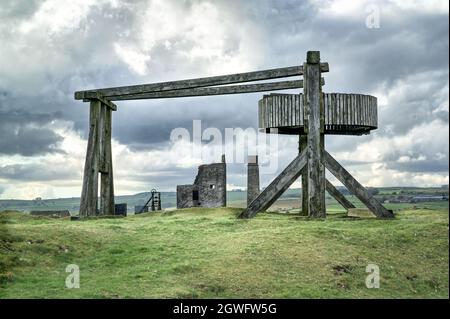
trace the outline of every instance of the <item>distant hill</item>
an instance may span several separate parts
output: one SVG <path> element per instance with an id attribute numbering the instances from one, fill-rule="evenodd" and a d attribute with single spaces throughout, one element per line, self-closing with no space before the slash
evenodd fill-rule
<path id="1" fill-rule="evenodd" d="M 71 198 L 43 199 L 29 200 L 0 200 L 0 211 L 5 210 L 16 210 L 26 212 L 33 210 L 68 210 L 72 213 L 78 212 L 80 203 L 80 197 L 73 197 Z M 134 212 L 134 206 L 145 204 L 151 195 L 150 192 L 143 192 L 132 195 L 116 196 L 114 201 L 117 203 L 127 203 L 129 213 L 130 212 Z M 234 207 L 244 207 L 246 203 L 246 191 L 237 190 L 227 191 L 227 201 L 229 206 Z M 163 209 L 172 208 L 176 208 L 176 192 L 161 192 L 162 206 Z M 300 198 L 301 189 L 289 189 L 286 193 L 282 195 L 282 198 Z"/>
<path id="2" fill-rule="evenodd" d="M 78 212 L 80 203 L 80 197 L 73 197 L 71 198 L 45 199 L 25 200 L 0 200 L 0 211 L 7 210 L 16 210 L 24 212 L 28 212 L 32 210 L 68 210 L 72 213 Z M 383 188 L 378 188 L 378 196 L 409 195 L 440 195 L 438 196 L 448 195 L 448 190 L 441 187 L 431 188 L 405 187 L 385 187 Z M 115 197 L 115 203 L 127 203 L 129 213 L 134 212 L 134 206 L 139 205 L 144 205 L 150 197 L 150 192 L 143 192 L 132 195 L 118 196 Z M 245 190 L 235 190 L 227 192 L 227 206 L 234 207 L 245 207 L 247 194 Z M 162 209 L 176 208 L 176 192 L 161 192 L 162 204 Z M 281 196 L 280 200 L 295 199 L 300 199 L 301 189 L 289 189 Z M 349 194 L 344 187 L 338 187 L 344 194 Z"/>

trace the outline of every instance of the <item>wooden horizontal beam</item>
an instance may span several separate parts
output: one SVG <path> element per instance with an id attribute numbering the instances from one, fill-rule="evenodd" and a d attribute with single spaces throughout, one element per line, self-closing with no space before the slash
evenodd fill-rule
<path id="1" fill-rule="evenodd" d="M 114 101 L 123 100 L 156 99 L 201 96 L 236 94 L 260 92 L 289 89 L 303 88 L 303 80 L 297 80 L 295 81 L 283 81 L 266 83 L 250 84 L 227 86 L 209 87 L 167 91 L 150 93 L 127 95 L 111 96 L 107 98 Z M 322 83 L 324 83 L 324 79 L 322 79 Z"/>
<path id="2" fill-rule="evenodd" d="M 89 102 L 92 100 L 97 100 L 106 105 L 112 110 L 115 111 L 117 111 L 117 105 L 112 102 L 108 99 L 105 99 L 100 92 L 88 92 L 90 93 L 85 95 L 87 96 L 84 99 L 83 97 L 83 102 Z"/>
<path id="3" fill-rule="evenodd" d="M 84 99 L 87 92 L 99 92 L 105 97 L 140 94 L 176 90 L 189 89 L 203 87 L 249 82 L 280 78 L 303 75 L 303 66 L 292 66 L 283 68 L 271 69 L 259 71 L 234 74 L 183 80 L 176 81 L 155 83 L 139 85 L 126 86 L 106 88 L 90 90 L 80 91 L 75 92 L 75 99 L 80 100 Z M 328 63 L 321 63 L 321 72 L 329 72 L 329 67 Z"/>

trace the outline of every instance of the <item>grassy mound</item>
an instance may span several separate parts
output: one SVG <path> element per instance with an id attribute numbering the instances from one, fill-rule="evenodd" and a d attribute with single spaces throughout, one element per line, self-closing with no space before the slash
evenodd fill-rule
<path id="1" fill-rule="evenodd" d="M 0 298 L 218 298 L 222 297 L 243 298 L 431 298 L 448 298 L 449 264 L 448 209 L 405 209 L 397 212 L 395 220 L 384 220 L 348 218 L 342 213 L 330 214 L 326 220 L 313 220 L 293 214 L 264 213 L 251 220 L 240 220 L 235 217 L 242 209 L 225 208 L 219 209 L 200 209 L 196 208 L 159 213 L 151 213 L 119 219 L 93 219 L 72 222 L 68 219 L 38 218 L 15 212 L 0 212 Z M 381 280 L 379 289 L 366 289 L 366 267 L 370 262 L 380 267 Z M 67 264 L 77 264 L 80 268 L 80 289 L 65 288 Z"/>

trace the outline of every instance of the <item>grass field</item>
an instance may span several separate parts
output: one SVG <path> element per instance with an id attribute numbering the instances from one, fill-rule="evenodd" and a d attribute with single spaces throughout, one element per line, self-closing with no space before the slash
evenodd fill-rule
<path id="1" fill-rule="evenodd" d="M 426 208 L 396 207 L 396 220 L 350 219 L 339 209 L 329 208 L 330 216 L 325 220 L 313 220 L 293 214 L 272 212 L 260 214 L 252 220 L 240 220 L 235 218 L 240 208 L 204 209 L 190 209 L 110 219 L 94 219 L 79 221 L 32 217 L 26 214 L 14 212 L 0 212 L 0 298 L 268 298 L 449 298 L 449 260 L 448 203 L 430 203 Z M 379 266 L 381 278 L 379 289 L 369 289 L 365 287 L 366 267 L 370 262 Z M 66 268 L 67 264 L 77 264 L 80 268 L 80 289 L 65 289 Z"/>

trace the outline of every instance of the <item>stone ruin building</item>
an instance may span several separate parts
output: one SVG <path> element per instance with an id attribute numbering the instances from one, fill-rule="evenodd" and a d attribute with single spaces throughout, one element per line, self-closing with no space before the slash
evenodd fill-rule
<path id="1" fill-rule="evenodd" d="M 193 184 L 191 185 L 177 185 L 177 208 L 204 207 L 226 207 L 226 166 L 225 157 L 223 154 L 221 163 L 215 163 L 202 165 L 198 167 L 198 173 Z"/>

